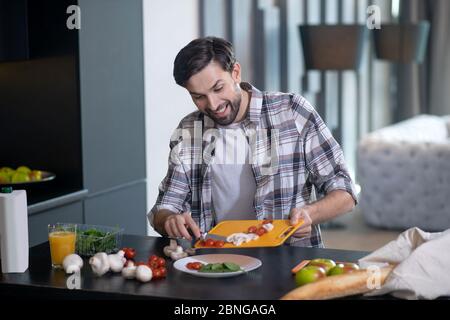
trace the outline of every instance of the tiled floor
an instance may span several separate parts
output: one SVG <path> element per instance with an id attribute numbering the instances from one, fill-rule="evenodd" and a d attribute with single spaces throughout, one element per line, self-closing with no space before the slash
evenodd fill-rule
<path id="1" fill-rule="evenodd" d="M 322 228 L 322 234 L 326 248 L 368 251 L 373 251 L 380 247 L 397 238 L 402 231 L 400 231 L 378 229 L 368 226 L 363 219 L 362 214 L 357 211 L 357 208 L 355 211 L 347 214 L 334 220 L 338 225 L 344 226 L 344 228 Z"/>

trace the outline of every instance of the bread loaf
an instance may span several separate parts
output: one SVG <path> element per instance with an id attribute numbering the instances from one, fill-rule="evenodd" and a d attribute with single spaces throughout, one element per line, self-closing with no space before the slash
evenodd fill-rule
<path id="1" fill-rule="evenodd" d="M 373 274 L 364 269 L 341 275 L 331 276 L 321 279 L 316 282 L 299 287 L 291 291 L 281 298 L 281 300 L 321 300 L 337 298 L 359 294 L 363 294 L 373 290 L 368 284 L 372 279 Z M 380 268 L 379 279 L 380 285 L 383 285 L 389 273 L 393 270 L 394 266 L 387 266 L 389 267 Z"/>

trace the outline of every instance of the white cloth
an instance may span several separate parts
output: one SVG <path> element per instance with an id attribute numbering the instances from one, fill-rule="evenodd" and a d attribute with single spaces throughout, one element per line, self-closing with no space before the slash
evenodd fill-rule
<path id="1" fill-rule="evenodd" d="M 380 295 L 389 293 L 397 298 L 408 299 L 434 299 L 441 296 L 450 296 L 450 229 L 439 233 L 427 233 L 418 228 L 411 228 L 402 233 L 397 239 L 391 242 L 367 256 L 359 260 L 360 268 L 366 268 L 372 265 L 382 266 L 388 264 L 398 264 L 386 280 L 384 285 L 378 290 L 374 290 L 366 295 Z"/>
<path id="2" fill-rule="evenodd" d="M 256 191 L 256 183 L 250 161 L 251 152 L 247 138 L 244 131 L 241 126 L 241 123 L 234 123 L 225 127 L 217 125 L 220 135 L 215 145 L 215 154 L 213 162 L 211 166 L 212 178 L 212 199 L 216 222 L 227 220 L 239 220 L 256 219 L 256 214 L 253 203 Z"/>

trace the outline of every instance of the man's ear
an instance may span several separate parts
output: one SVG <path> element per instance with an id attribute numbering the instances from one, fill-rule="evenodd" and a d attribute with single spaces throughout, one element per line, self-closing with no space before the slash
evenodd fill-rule
<path id="1" fill-rule="evenodd" d="M 241 81 L 241 67 L 239 63 L 237 62 L 235 62 L 231 73 L 232 77 L 235 82 L 240 83 Z"/>

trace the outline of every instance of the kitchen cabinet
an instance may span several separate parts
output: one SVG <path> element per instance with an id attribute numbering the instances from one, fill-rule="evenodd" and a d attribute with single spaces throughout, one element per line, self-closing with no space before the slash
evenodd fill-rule
<path id="1" fill-rule="evenodd" d="M 29 231 L 29 242 L 30 246 L 34 246 L 40 243 L 44 242 L 48 240 L 48 224 L 52 224 L 58 222 L 62 222 L 83 223 L 83 205 L 81 201 L 69 204 L 33 214 L 29 215 L 28 225 Z"/>
<path id="2" fill-rule="evenodd" d="M 84 202 L 84 209 L 85 223 L 99 225 L 119 226 L 124 229 L 124 232 L 128 234 L 145 235 L 147 221 L 146 214 L 146 202 L 142 200 L 146 198 L 146 182 L 139 182 L 129 186 L 93 196 L 89 196 Z"/>
<path id="3" fill-rule="evenodd" d="M 20 131 L 10 128 L 15 140 L 5 149 L 11 158 L 0 159 L 0 164 L 26 164 L 34 168 L 43 168 L 56 172 L 56 180 L 29 189 L 29 221 L 30 245 L 46 241 L 46 224 L 60 222 L 74 222 L 123 227 L 127 233 L 145 235 L 147 223 L 145 136 L 145 114 L 143 65 L 142 0 L 121 1 L 97 0 L 78 0 L 82 15 L 80 30 L 68 30 L 65 25 L 67 1 L 55 6 L 50 0 L 37 0 L 28 3 L 30 10 L 40 14 L 43 33 L 39 36 L 40 42 L 32 41 L 38 59 L 15 63 L 4 63 L 0 69 L 0 82 L 2 97 L 0 107 L 10 108 L 9 115 L 14 115 L 14 121 L 24 124 Z M 85 193 L 73 203 L 58 203 L 57 199 L 81 192 Z M 26 145 L 33 136 L 32 148 L 17 148 L 17 144 Z M 6 116 L 2 118 L 0 109 L 0 123 L 7 128 Z M 67 50 L 70 54 L 62 57 Z M 38 121 L 29 121 L 35 117 Z M 10 74 L 16 75 L 12 80 Z M 30 114 L 38 110 L 34 116 Z"/>

